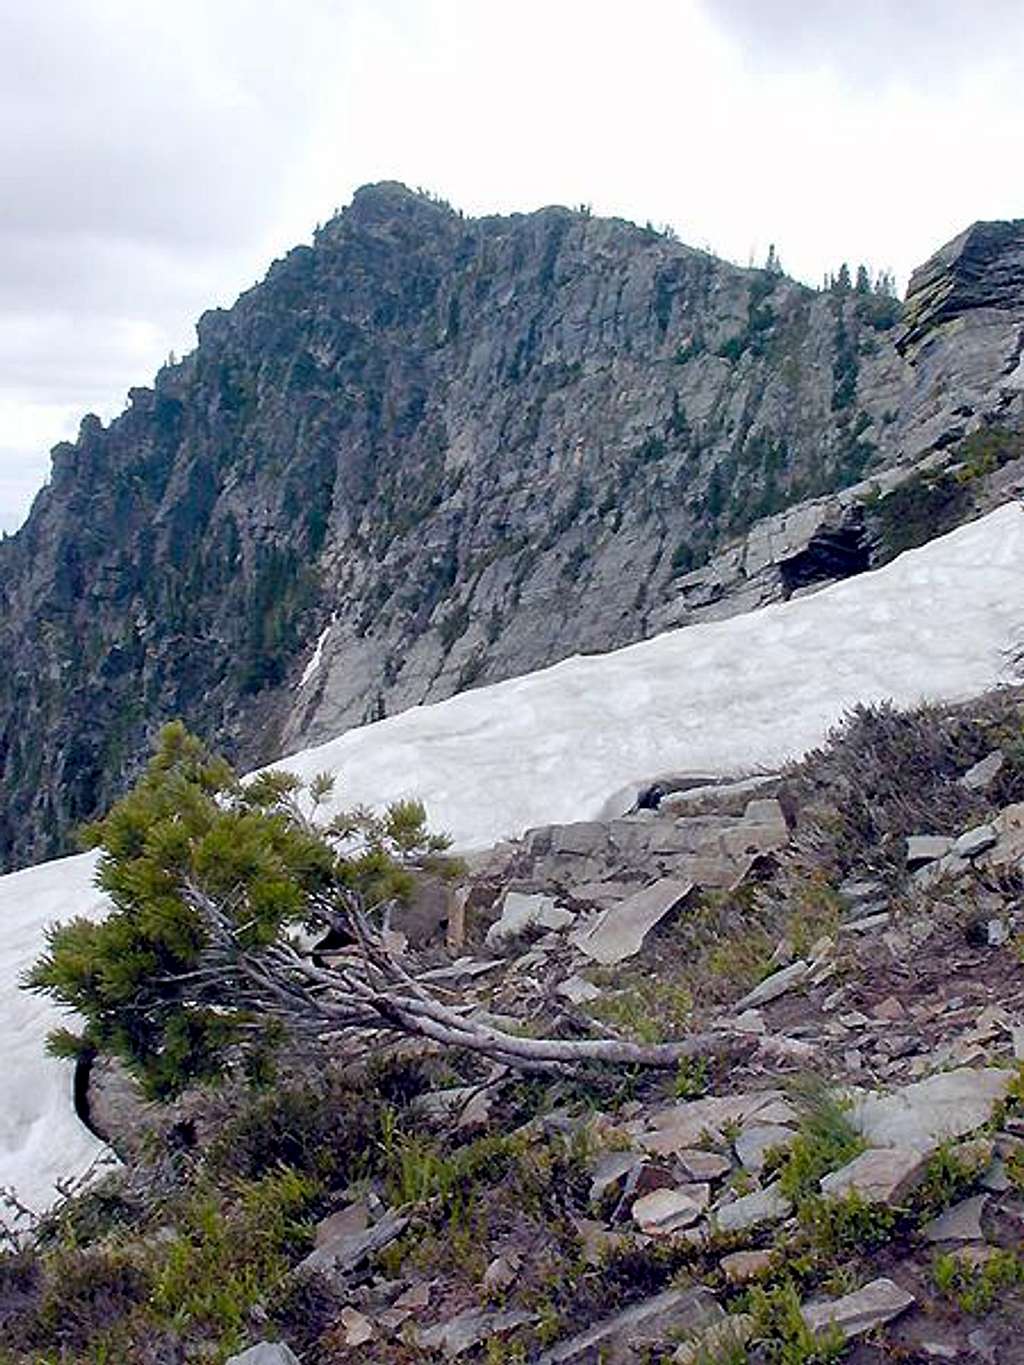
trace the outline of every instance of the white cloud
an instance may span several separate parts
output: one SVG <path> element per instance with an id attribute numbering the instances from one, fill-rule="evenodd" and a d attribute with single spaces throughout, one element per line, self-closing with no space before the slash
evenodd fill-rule
<path id="1" fill-rule="evenodd" d="M 394 177 L 437 190 L 470 212 L 526 210 L 551 202 L 592 203 L 594 211 L 674 224 L 683 239 L 746 263 L 776 242 L 786 268 L 813 283 L 844 258 L 894 268 L 900 277 L 974 218 L 1014 216 L 1012 177 L 1024 131 L 1016 78 L 1024 39 L 1024 11 L 1012 0 L 977 7 L 950 0 L 867 0 L 852 8 L 843 0 L 634 0 L 633 5 L 587 0 L 299 0 L 178 0 L 56 0 L 5 15 L 5 80 L 0 96 L 0 170 L 5 186 L 0 261 L 0 471 L 18 465 L 21 490 L 45 476 L 47 447 L 66 432 L 66 406 L 116 413 L 130 384 L 145 383 L 169 350 L 189 350 L 194 320 L 206 306 L 225 304 L 365 181 Z M 28 504 L 0 472 L 0 526 L 14 527 Z M 28 427 L 11 424 L 22 402 L 34 413 Z"/>

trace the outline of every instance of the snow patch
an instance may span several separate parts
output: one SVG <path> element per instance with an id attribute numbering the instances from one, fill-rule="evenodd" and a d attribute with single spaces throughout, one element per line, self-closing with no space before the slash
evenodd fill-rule
<path id="1" fill-rule="evenodd" d="M 312 655 L 305 666 L 298 682 L 295 686 L 295 690 L 302 690 L 309 683 L 320 669 L 324 647 L 336 618 L 332 615 L 331 621 L 320 634 L 317 641 Z"/>

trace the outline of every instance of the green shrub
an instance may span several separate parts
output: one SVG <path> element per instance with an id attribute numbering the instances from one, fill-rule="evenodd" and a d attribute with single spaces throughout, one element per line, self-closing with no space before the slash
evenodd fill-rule
<path id="1" fill-rule="evenodd" d="M 223 1069 L 229 1047 L 246 1037 L 250 1048 L 268 1044 L 268 1030 L 202 990 L 201 959 L 207 936 L 205 923 L 184 893 L 193 887 L 214 902 L 231 920 L 239 942 L 247 948 L 268 944 L 291 927 L 310 920 L 314 899 L 353 891 L 368 905 L 409 894 L 412 884 L 405 862 L 435 857 L 447 841 L 426 833 L 424 809 L 418 802 L 398 802 L 379 817 L 362 811 L 338 817 L 321 831 L 301 811 L 302 784 L 290 774 L 267 772 L 245 785 L 177 721 L 162 731 L 157 752 L 136 787 L 86 832 L 86 842 L 102 849 L 97 880 L 113 901 L 113 912 L 100 924 L 77 918 L 48 932 L 46 951 L 27 976 L 27 987 L 50 994 L 86 1019 L 85 1039 L 73 1041 L 63 1029 L 53 1039 L 53 1048 L 65 1056 L 71 1048 L 91 1046 L 113 1052 L 128 1065 L 151 1097 L 166 1098 L 190 1082 L 210 1079 Z M 323 776 L 311 782 L 308 795 L 315 808 L 330 793 L 331 779 Z M 357 835 L 359 852 L 349 855 L 342 850 Z"/>

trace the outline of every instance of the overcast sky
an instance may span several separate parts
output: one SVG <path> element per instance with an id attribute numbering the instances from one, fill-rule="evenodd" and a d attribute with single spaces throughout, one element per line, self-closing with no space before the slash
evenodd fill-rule
<path id="1" fill-rule="evenodd" d="M 147 383 L 169 352 L 192 349 L 196 316 L 207 306 L 225 305 L 369 180 L 398 179 L 434 190 L 469 212 L 527 210 L 558 201 L 675 227 L 682 239 L 739 261 L 760 263 L 773 241 L 788 272 L 813 283 L 844 259 L 894 269 L 902 287 L 912 267 L 975 218 L 1024 216 L 1024 199 L 1016 189 L 1024 137 L 1024 5 L 1015 0 L 580 0 L 144 0 L 0 0 L 4 71 L 0 100 L 0 528 L 13 530 L 48 473 L 50 445 L 75 433 L 83 412 L 117 415 L 129 385 Z"/>

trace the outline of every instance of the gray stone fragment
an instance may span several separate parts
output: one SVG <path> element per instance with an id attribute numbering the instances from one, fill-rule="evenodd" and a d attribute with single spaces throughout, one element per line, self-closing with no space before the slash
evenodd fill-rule
<path id="1" fill-rule="evenodd" d="M 793 1131 L 787 1127 L 773 1124 L 754 1124 L 744 1128 L 733 1144 L 737 1158 L 745 1169 L 758 1173 L 763 1168 L 766 1155 L 770 1150 L 787 1147 L 791 1142 L 794 1135 Z"/>
<path id="2" fill-rule="evenodd" d="M 981 1225 L 981 1218 L 988 1200 L 988 1195 L 983 1194 L 966 1199 L 954 1205 L 926 1225 L 923 1230 L 924 1237 L 931 1242 L 964 1241 L 982 1241 L 984 1236 Z"/>
<path id="3" fill-rule="evenodd" d="M 1005 761 L 1003 753 L 999 750 L 994 750 L 964 773 L 960 780 L 960 784 L 969 790 L 979 791 L 984 790 L 993 782 L 1003 766 Z"/>
<path id="4" fill-rule="evenodd" d="M 915 835 L 909 837 L 906 842 L 906 860 L 908 867 L 912 870 L 938 860 L 950 851 L 953 841 L 946 836 Z"/>
<path id="5" fill-rule="evenodd" d="M 698 1182 L 715 1181 L 732 1170 L 732 1161 L 722 1154 L 698 1149 L 683 1149 L 677 1153 L 677 1159 L 688 1179 Z"/>
<path id="6" fill-rule="evenodd" d="M 706 1286 L 692 1288 L 674 1288 L 626 1309 L 612 1317 L 596 1324 L 574 1337 L 555 1345 L 538 1358 L 536 1365 L 583 1365 L 599 1360 L 605 1365 L 631 1365 L 646 1349 L 662 1345 L 670 1333 L 697 1333 L 723 1318 L 722 1310 Z"/>
<path id="7" fill-rule="evenodd" d="M 987 823 L 975 827 L 961 834 L 954 843 L 951 852 L 955 857 L 966 859 L 974 858 L 990 849 L 996 844 L 998 836 L 996 831 L 992 825 Z"/>
<path id="8" fill-rule="evenodd" d="M 899 1204 L 921 1179 L 927 1164 L 927 1156 L 919 1150 L 892 1147 L 868 1149 L 839 1169 L 824 1176 L 820 1182 L 821 1191 L 828 1197 L 838 1199 L 854 1192 L 867 1203 L 892 1205 Z"/>
<path id="9" fill-rule="evenodd" d="M 743 1231 L 763 1223 L 780 1222 L 792 1212 L 792 1204 L 781 1193 L 777 1182 L 765 1189 L 755 1191 L 731 1202 L 716 1206 L 710 1218 L 715 1229 L 721 1232 L 736 1232 Z"/>
<path id="10" fill-rule="evenodd" d="M 737 1003 L 736 1010 L 743 1010 L 760 1006 L 777 998 L 801 982 L 808 972 L 810 966 L 803 958 L 766 978 Z"/>
<path id="11" fill-rule="evenodd" d="M 593 960 L 606 965 L 617 963 L 639 952 L 649 931 L 669 913 L 683 902 L 693 889 L 693 882 L 664 878 L 602 913 L 592 927 L 577 934 L 572 941 L 580 950 Z"/>
<path id="12" fill-rule="evenodd" d="M 389 1209 L 377 1223 L 361 1232 L 344 1231 L 328 1238 L 301 1261 L 296 1268 L 297 1273 L 316 1271 L 343 1275 L 353 1270 L 364 1260 L 382 1249 L 399 1236 L 408 1223 L 408 1218 Z"/>
<path id="13" fill-rule="evenodd" d="M 534 1315 L 518 1310 L 503 1312 L 475 1308 L 464 1311 L 455 1317 L 432 1328 L 417 1333 L 417 1340 L 420 1347 L 426 1350 L 441 1350 L 448 1358 L 455 1358 L 492 1337 L 501 1335 L 533 1321 Z"/>
<path id="14" fill-rule="evenodd" d="M 856 1099 L 850 1113 L 851 1122 L 872 1146 L 906 1147 L 925 1152 L 930 1151 L 947 1139 L 964 1136 L 980 1127 L 990 1119 L 997 1103 L 1003 1099 L 1013 1078 L 1013 1072 L 997 1068 L 962 1067 L 956 1070 L 936 1074 L 890 1094 L 869 1093 Z"/>
<path id="15" fill-rule="evenodd" d="M 299 1365 L 298 1359 L 286 1344 L 263 1342 L 249 1348 L 239 1354 L 231 1356 L 224 1365 Z"/>
<path id="16" fill-rule="evenodd" d="M 510 890 L 503 899 L 501 917 L 487 931 L 485 941 L 488 946 L 496 946 L 506 939 L 522 933 L 531 928 L 562 929 L 573 923 L 575 918 L 572 912 L 557 907 L 551 897 L 540 894 L 527 894 Z"/>
<path id="17" fill-rule="evenodd" d="M 709 1185 L 703 1184 L 681 1189 L 661 1188 L 644 1195 L 635 1201 L 631 1210 L 632 1219 L 643 1233 L 654 1236 L 666 1236 L 691 1225 L 699 1219 L 709 1202 Z"/>
<path id="18" fill-rule="evenodd" d="M 600 1200 L 607 1190 L 615 1185 L 645 1160 L 644 1153 L 636 1151 L 609 1152 L 599 1158 L 591 1173 L 592 1179 L 589 1198 L 593 1202 Z"/>
<path id="19" fill-rule="evenodd" d="M 839 928 L 839 932 L 844 935 L 854 935 L 867 934 L 888 925 L 891 919 L 890 913 L 886 911 L 845 922 Z"/>
<path id="20" fill-rule="evenodd" d="M 915 1304 L 915 1297 L 888 1278 L 880 1277 L 856 1292 L 828 1302 L 805 1305 L 801 1311 L 808 1328 L 816 1334 L 835 1324 L 847 1339 L 862 1334 L 891 1321 Z"/>
<path id="21" fill-rule="evenodd" d="M 601 989 L 578 974 L 574 974 L 560 983 L 556 990 L 556 994 L 576 1005 L 584 1004 L 597 998 L 601 995 Z"/>

